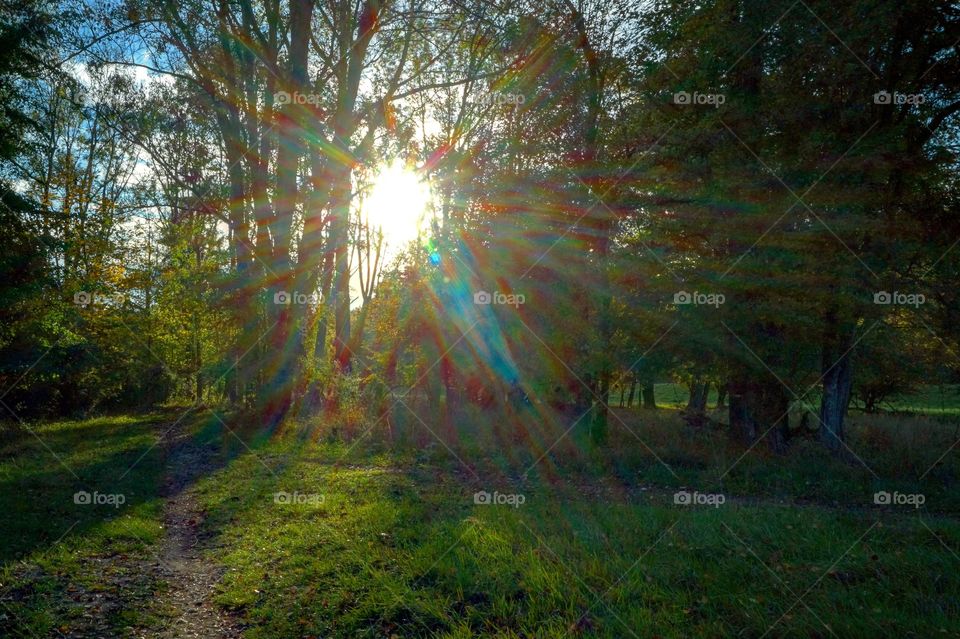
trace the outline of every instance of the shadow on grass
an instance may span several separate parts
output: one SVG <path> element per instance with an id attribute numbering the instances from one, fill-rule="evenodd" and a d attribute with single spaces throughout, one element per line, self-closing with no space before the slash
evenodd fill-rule
<path id="1" fill-rule="evenodd" d="M 550 472 L 522 472 L 541 456 L 551 436 L 564 434 L 540 423 L 541 431 L 500 439 L 506 428 L 489 423 L 489 438 L 462 430 L 442 445 L 443 424 L 416 434 L 416 426 L 391 431 L 401 442 L 385 443 L 386 427 L 350 443 L 323 437 L 314 445 L 301 432 L 273 440 L 258 439 L 224 468 L 197 483 L 209 530 L 219 541 L 214 558 L 228 568 L 217 598 L 220 605 L 243 612 L 253 637 L 321 636 L 334 637 L 601 636 L 760 636 L 774 626 L 773 635 L 828 636 L 824 622 L 840 635 L 942 632 L 959 611 L 960 583 L 953 572 L 937 568 L 952 560 L 950 545 L 960 531 L 956 518 L 860 508 L 787 507 L 747 480 L 735 485 L 764 497 L 753 502 L 731 500 L 722 508 L 688 508 L 672 503 L 672 483 L 649 489 L 649 476 L 660 464 L 644 447 L 611 424 L 611 444 L 591 450 L 586 434 L 575 427 L 537 463 L 550 462 Z M 810 473 L 839 484 L 863 473 L 844 464 L 787 469 L 784 490 L 805 485 Z M 667 456 L 673 434 L 641 431 L 658 455 Z M 703 464 L 678 464 L 681 482 L 704 477 Z M 744 475 L 759 482 L 758 469 L 777 459 L 760 455 Z M 709 460 L 716 443 L 706 435 L 693 454 Z M 277 491 L 304 497 L 277 504 Z M 627 461 L 633 460 L 633 477 L 626 477 Z"/>
<path id="2" fill-rule="evenodd" d="M 350 443 L 326 436 L 321 425 L 308 423 L 275 435 L 261 429 L 256 421 L 201 411 L 186 418 L 183 442 L 199 456 L 165 489 L 165 445 L 155 446 L 158 424 L 169 423 L 180 414 L 47 425 L 36 433 L 80 477 L 79 482 L 32 436 L 3 451 L 0 506 L 17 515 L 2 521 L 3 562 L 44 554 L 66 529 L 65 545 L 85 556 L 126 552 L 118 539 L 149 544 L 161 535 L 162 499 L 195 486 L 214 545 L 210 558 L 229 568 L 216 596 L 221 605 L 241 611 L 250 625 L 249 637 L 328 636 L 610 636 L 718 636 L 763 634 L 814 582 L 811 607 L 793 606 L 790 629 L 804 636 L 823 636 L 822 617 L 842 636 L 868 629 L 938 633 L 957 612 L 960 590 L 954 572 L 944 572 L 960 530 L 955 519 L 843 507 L 823 508 L 835 492 L 868 492 L 873 480 L 857 466 L 824 461 L 822 451 L 799 449 L 782 459 L 759 452 L 749 455 L 718 489 L 731 495 L 724 508 L 685 509 L 673 504 L 672 493 L 680 487 L 712 491 L 716 474 L 742 451 L 727 448 L 722 433 L 685 431 L 674 414 L 615 411 L 606 445 L 593 445 L 587 426 L 571 414 L 547 419 L 537 412 L 467 414 L 429 427 L 414 419 L 357 433 Z M 63 552 L 43 568 L 58 575 L 45 596 L 58 597 L 81 572 Z M 76 505 L 72 497 L 77 490 L 126 495 L 123 507 Z M 126 609 L 142 606 L 151 593 L 139 591 L 120 602 Z M 783 508 L 782 496 L 810 498 L 810 508 Z M 26 588 L 14 594 L 24 600 L 40 595 Z M 133 520 L 133 535 L 119 529 L 126 519 Z M 13 584 L 18 589 L 30 580 L 29 573 Z M 58 611 L 39 610 L 56 620 Z"/>
<path id="3" fill-rule="evenodd" d="M 24 431 L 0 452 L 0 526 L 0 634 L 4 636 L 42 636 L 58 628 L 63 632 L 115 633 L 127 626 L 153 626 L 157 593 L 176 584 L 163 584 L 162 577 L 142 564 L 153 560 L 153 547 L 163 537 L 163 503 L 244 452 L 224 439 L 230 437 L 210 411 L 189 412 L 173 409 L 147 415 L 106 417 L 77 422 L 60 422 L 36 426 L 32 433 Z M 197 464 L 178 464 L 178 477 L 164 481 L 171 472 L 169 454 L 182 446 L 190 446 Z M 107 626 L 81 630 L 91 609 Z"/>

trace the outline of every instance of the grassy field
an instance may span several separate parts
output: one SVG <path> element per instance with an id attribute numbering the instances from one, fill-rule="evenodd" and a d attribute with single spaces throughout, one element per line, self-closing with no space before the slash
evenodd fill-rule
<path id="1" fill-rule="evenodd" d="M 96 624 L 107 636 L 134 627 L 155 624 L 158 611 L 144 604 L 167 585 L 149 579 L 140 568 L 161 535 L 159 486 L 162 470 L 153 428 L 164 416 L 149 415 L 137 417 L 117 417 L 44 424 L 25 433 L 0 451 L 0 557 L 0 636 L 57 636 L 67 633 L 83 617 L 97 617 Z"/>
<path id="2" fill-rule="evenodd" d="M 225 570 L 214 599 L 241 619 L 250 638 L 327 637 L 915 637 L 960 636 L 960 465 L 954 448 L 957 424 L 935 418 L 854 415 L 849 460 L 830 459 L 810 439 L 795 440 L 786 458 L 731 445 L 722 431 L 689 431 L 674 411 L 622 410 L 612 418 L 609 442 L 596 448 L 578 426 L 547 450 L 561 433 L 515 433 L 505 441 L 467 426 L 485 418 L 469 414 L 451 430 L 430 432 L 414 421 L 388 441 L 382 426 L 343 442 L 312 421 L 269 436 L 237 425 L 236 437 L 217 421 L 199 416 L 191 425 L 196 438 L 217 443 L 221 463 L 193 486 L 205 514 L 204 528 L 214 541 L 207 558 Z M 177 584 L 153 583 L 137 569 L 152 558 L 161 530 L 157 487 L 162 471 L 150 417 L 49 424 L 35 432 L 83 481 L 75 480 L 38 440 L 29 435 L 2 457 L 3 507 L 17 516 L 4 519 L 0 636 L 66 636 L 77 617 L 91 613 L 90 601 L 108 607 L 109 636 L 151 636 L 172 621 L 163 594 Z M 71 495 L 88 485 L 131 495 L 123 507 L 78 507 Z M 923 505 L 873 503 L 876 491 L 923 496 Z M 115 479 L 145 454 L 123 481 Z"/>
<path id="3" fill-rule="evenodd" d="M 952 384 L 945 384 L 940 386 L 928 386 L 907 394 L 892 397 L 882 408 L 889 411 L 932 416 L 939 415 L 960 417 L 960 385 Z M 684 408 L 689 398 L 689 389 L 685 384 L 673 383 L 657 383 L 654 388 L 658 407 L 669 408 Z M 708 396 L 708 406 L 715 407 L 717 400 L 717 388 L 712 384 Z M 618 404 L 620 395 L 618 390 L 613 396 L 613 405 Z"/>

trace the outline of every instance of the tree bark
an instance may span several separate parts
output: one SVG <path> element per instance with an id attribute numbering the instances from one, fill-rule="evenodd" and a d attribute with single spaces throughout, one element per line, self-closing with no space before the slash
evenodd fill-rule
<path id="1" fill-rule="evenodd" d="M 334 278 L 331 295 L 334 306 L 334 357 L 338 370 L 343 373 L 349 373 L 351 369 L 351 355 L 350 351 L 351 337 L 349 248 L 348 246 L 351 185 L 351 167 L 347 165 L 338 167 L 335 173 L 332 203 L 331 243 L 334 254 Z"/>
<path id="2" fill-rule="evenodd" d="M 242 163 L 243 156 L 239 120 L 234 107 L 228 106 L 229 111 L 217 118 L 225 144 L 225 155 L 230 167 L 228 173 L 230 188 L 229 213 L 230 227 L 230 241 L 235 280 L 233 284 L 232 292 L 242 331 L 233 345 L 229 363 L 231 367 L 226 376 L 226 386 L 229 400 L 233 404 L 243 400 L 248 392 L 251 366 L 243 358 L 247 345 L 252 341 L 256 325 L 256 313 L 252 303 L 250 280 L 252 261 L 249 239 L 250 230 L 249 215 L 246 208 L 247 200 L 246 178 Z"/>
<path id="3" fill-rule="evenodd" d="M 641 388 L 643 408 L 652 410 L 656 409 L 655 390 L 654 382 L 645 382 Z"/>
<path id="4" fill-rule="evenodd" d="M 845 433 L 845 416 L 851 398 L 852 380 L 851 348 L 854 336 L 852 332 L 847 339 L 826 338 L 822 351 L 822 364 L 823 372 L 822 391 L 819 415 L 820 420 L 819 439 L 831 452 L 838 452 L 844 447 Z M 830 321 L 828 326 L 834 322 Z"/>
<path id="5" fill-rule="evenodd" d="M 727 397 L 728 391 L 728 387 L 727 383 L 723 383 L 718 386 L 718 395 L 716 405 L 716 409 L 721 410 L 726 407 L 725 402 Z"/>
<path id="6" fill-rule="evenodd" d="M 700 413 L 705 413 L 709 394 L 710 386 L 710 382 L 704 382 L 701 387 L 697 402 L 696 409 Z"/>
<path id="7" fill-rule="evenodd" d="M 751 415 L 747 407 L 747 403 L 744 395 L 739 392 L 730 392 L 728 413 L 730 433 L 731 438 L 746 445 L 750 445 L 757 439 L 757 425 L 752 419 Z"/>
<path id="8" fill-rule="evenodd" d="M 269 220 L 267 227 L 273 242 L 267 291 L 268 304 L 275 302 L 279 293 L 308 295 L 311 291 L 297 291 L 295 274 L 290 260 L 291 234 L 299 193 L 297 177 L 299 163 L 303 153 L 304 128 L 310 117 L 304 106 L 293 100 L 286 104 L 280 115 L 279 140 L 277 151 L 277 186 L 274 204 L 275 215 Z M 261 399 L 266 423 L 275 426 L 286 416 L 293 402 L 297 359 L 302 353 L 304 326 L 301 313 L 297 312 L 295 305 L 274 303 L 268 316 L 272 317 L 271 351 L 268 355 L 267 382 L 261 389 Z M 290 0 L 290 19 L 289 68 L 285 89 L 292 94 L 305 91 L 307 84 L 307 64 L 313 6 L 312 0 Z"/>
<path id="9" fill-rule="evenodd" d="M 729 423 L 731 438 L 751 447 L 761 438 L 765 439 L 769 449 L 776 454 L 786 453 L 789 421 L 789 399 L 782 385 L 776 380 L 749 380 L 732 383 L 729 392 Z"/>
<path id="10" fill-rule="evenodd" d="M 334 279 L 332 290 L 335 323 L 334 340 L 334 357 L 338 370 L 343 373 L 351 372 L 352 353 L 350 349 L 351 343 L 349 248 L 349 228 L 352 185 L 353 153 L 347 144 L 356 129 L 355 107 L 368 46 L 373 36 L 379 29 L 380 1 L 366 0 L 356 23 L 358 35 L 353 39 L 352 26 L 349 32 L 345 26 L 355 24 L 350 17 L 350 4 L 345 2 L 342 6 L 340 41 L 340 53 L 346 63 L 338 65 L 342 74 L 338 83 L 337 108 L 333 121 L 334 143 L 337 148 L 339 159 L 332 171 L 331 210 L 331 246 L 334 253 Z"/>
<path id="11" fill-rule="evenodd" d="M 608 207 L 593 207 L 592 214 L 585 222 L 592 230 L 592 243 L 596 258 L 596 268 L 598 273 L 599 293 L 596 303 L 597 328 L 600 340 L 600 359 L 596 378 L 597 400 L 591 426 L 593 439 L 598 442 L 605 440 L 608 423 L 608 410 L 612 371 L 611 345 L 613 332 L 612 317 L 612 298 L 609 274 L 607 270 L 613 221 L 608 213 Z M 582 131 L 581 165 L 586 171 L 586 179 L 582 180 L 592 191 L 598 184 L 596 166 L 600 153 L 600 117 L 602 112 L 603 76 L 600 59 L 591 40 L 584 13 L 570 0 L 563 0 L 565 7 L 570 13 L 577 38 L 576 47 L 582 51 L 587 73 L 586 110 Z"/>
<path id="12" fill-rule="evenodd" d="M 689 397 L 686 409 L 688 413 L 703 414 L 706 410 L 706 405 L 710 386 L 709 382 L 701 382 L 697 378 L 689 385 Z"/>

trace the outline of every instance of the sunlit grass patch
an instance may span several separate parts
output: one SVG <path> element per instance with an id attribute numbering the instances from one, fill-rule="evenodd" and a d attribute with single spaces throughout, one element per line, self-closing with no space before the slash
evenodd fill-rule
<path id="1" fill-rule="evenodd" d="M 452 458 L 436 466 L 408 458 L 402 464 L 381 455 L 352 454 L 349 465 L 335 466 L 334 444 L 311 444 L 283 457 L 281 441 L 253 451 L 281 467 L 275 476 L 248 454 L 201 483 L 202 499 L 224 550 L 214 558 L 229 567 L 217 599 L 247 617 L 250 637 L 322 636 L 509 637 L 597 636 L 614 637 L 761 636 L 773 625 L 772 636 L 855 636 L 950 632 L 960 599 L 960 583 L 948 567 L 953 547 L 960 529 L 954 518 L 872 509 L 869 505 L 789 507 L 767 496 L 760 477 L 738 483 L 725 504 L 715 507 L 674 505 L 670 485 L 620 493 L 529 478 L 524 484 L 508 484 L 495 465 L 473 460 L 481 479 L 465 480 L 448 471 L 461 465 Z M 323 494 L 319 504 L 277 504 L 272 497 L 276 490 Z M 474 494 L 477 490 L 524 495 L 522 503 L 477 503 Z M 786 474 L 781 489 L 797 488 L 795 470 Z M 819 466 L 822 480 L 842 466 Z M 690 475 L 691 486 L 703 475 Z"/>

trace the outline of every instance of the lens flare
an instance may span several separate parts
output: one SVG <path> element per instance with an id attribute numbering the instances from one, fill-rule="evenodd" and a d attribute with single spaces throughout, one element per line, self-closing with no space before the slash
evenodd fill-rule
<path id="1" fill-rule="evenodd" d="M 393 252 L 399 251 L 429 228 L 428 224 L 430 213 L 431 194 L 428 183 L 402 161 L 396 160 L 388 164 L 382 165 L 373 178 L 371 191 L 362 205 L 362 213 L 372 226 L 382 230 L 387 250 Z"/>

